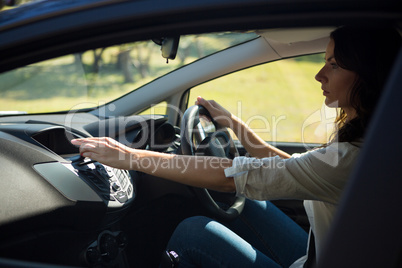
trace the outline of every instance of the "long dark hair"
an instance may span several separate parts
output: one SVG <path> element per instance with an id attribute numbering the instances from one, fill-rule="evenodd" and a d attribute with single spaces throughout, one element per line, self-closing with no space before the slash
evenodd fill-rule
<path id="1" fill-rule="evenodd" d="M 401 46 L 401 36 L 393 27 L 372 27 L 368 28 L 348 26 L 338 28 L 332 32 L 330 37 L 334 40 L 335 45 L 334 50 L 334 56 L 337 63 L 341 68 L 355 72 L 357 74 L 357 78 L 351 90 L 349 97 L 350 104 L 356 111 L 356 117 L 349 121 L 346 121 L 346 113 L 341 109 L 339 115 L 335 121 L 336 127 L 335 140 L 342 142 L 351 142 L 361 139 L 364 135 L 384 86 L 391 68 Z"/>

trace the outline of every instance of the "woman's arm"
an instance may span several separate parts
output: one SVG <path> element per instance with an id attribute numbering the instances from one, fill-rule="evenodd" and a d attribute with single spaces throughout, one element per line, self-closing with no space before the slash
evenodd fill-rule
<path id="1" fill-rule="evenodd" d="M 291 158 L 289 154 L 271 145 L 266 142 L 260 137 L 248 126 L 240 119 L 232 114 L 232 121 L 233 123 L 231 128 L 234 132 L 244 147 L 250 155 L 254 157 L 259 158 L 278 156 L 284 159 Z"/>
<path id="2" fill-rule="evenodd" d="M 216 102 L 212 100 L 208 101 L 198 96 L 196 103 L 205 107 L 209 112 L 214 119 L 216 121 L 222 126 L 227 127 L 232 129 L 239 140 L 244 147 L 251 156 L 259 158 L 269 157 L 278 155 L 282 158 L 290 158 L 290 155 L 283 151 L 279 149 L 268 144 L 261 138 L 240 119 L 228 111 Z"/>
<path id="3" fill-rule="evenodd" d="M 235 187 L 233 178 L 227 178 L 224 173 L 224 169 L 232 166 L 232 160 L 218 157 L 188 156 L 161 153 L 151 151 L 134 149 L 126 146 L 110 138 L 90 138 L 86 139 L 77 139 L 70 141 L 75 145 L 80 146 L 80 152 L 82 156 L 87 157 L 104 164 L 117 168 L 129 170 L 135 170 L 173 181 L 196 187 L 206 188 L 218 191 L 227 192 L 235 192 Z"/>

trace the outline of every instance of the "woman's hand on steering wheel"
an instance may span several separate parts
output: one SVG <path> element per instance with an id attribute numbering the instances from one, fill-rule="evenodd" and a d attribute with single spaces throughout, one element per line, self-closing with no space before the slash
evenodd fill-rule
<path id="1" fill-rule="evenodd" d="M 221 126 L 223 127 L 232 128 L 233 123 L 232 119 L 233 117 L 232 113 L 231 113 L 220 105 L 220 104 L 213 100 L 206 100 L 199 96 L 196 101 L 195 103 L 196 105 L 200 105 L 206 108 L 210 114 L 213 119 Z"/>

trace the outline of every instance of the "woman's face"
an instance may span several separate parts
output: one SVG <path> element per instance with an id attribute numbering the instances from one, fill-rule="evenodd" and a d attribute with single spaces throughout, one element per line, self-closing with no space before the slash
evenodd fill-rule
<path id="1" fill-rule="evenodd" d="M 354 115 L 354 109 L 351 105 L 349 99 L 349 95 L 354 83 L 357 78 L 356 73 L 342 68 L 338 66 L 335 58 L 334 57 L 334 50 L 335 44 L 333 40 L 331 39 L 327 46 L 326 51 L 325 60 L 325 64 L 321 70 L 317 74 L 314 78 L 322 84 L 323 95 L 326 97 L 325 104 L 329 107 L 337 107 L 341 108 L 345 111 L 347 115 L 352 116 Z"/>

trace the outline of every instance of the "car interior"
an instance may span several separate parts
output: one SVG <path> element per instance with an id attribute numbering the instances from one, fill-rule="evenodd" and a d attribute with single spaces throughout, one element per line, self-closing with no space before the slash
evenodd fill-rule
<path id="1" fill-rule="evenodd" d="M 232 158 L 249 155 L 232 132 L 216 123 L 204 108 L 193 105 L 197 96 L 215 100 L 244 119 L 268 142 L 290 154 L 304 152 L 322 144 L 329 139 L 333 130 L 331 123 L 337 114 L 324 107 L 320 86 L 313 78 L 323 63 L 325 50 L 330 34 L 339 24 L 329 23 L 322 25 L 257 27 L 255 21 L 246 31 L 244 27 L 202 31 L 201 27 L 162 37 L 151 32 L 141 35 L 103 39 L 96 31 L 92 39 L 82 37 L 89 31 L 84 26 L 81 31 L 74 30 L 75 39 L 53 50 L 50 42 L 45 40 L 43 51 L 35 47 L 23 58 L 5 57 L 0 67 L 0 175 L 0 186 L 3 190 L 0 196 L 0 265 L 11 267 L 159 267 L 168 241 L 176 226 L 187 217 L 205 215 L 222 222 L 233 220 L 241 213 L 244 198 L 184 185 L 133 170 L 120 170 L 80 156 L 78 147 L 71 144 L 71 139 L 89 137 L 110 137 L 132 148 L 157 151 L 171 154 L 206 155 Z M 308 232 L 309 224 L 301 200 L 275 200 L 271 201 Z M 342 248 L 345 243 L 344 237 L 337 236 L 337 230 L 348 236 L 357 220 L 346 223 L 338 218 L 331 236 L 335 242 L 331 245 Z M 356 211 L 365 205 L 356 202 L 352 184 L 344 196 L 349 205 L 342 203 L 341 208 L 349 213 L 351 218 L 360 216 Z M 396 102 L 400 93 L 395 86 L 401 71 L 396 69 L 388 97 Z M 377 189 L 370 179 L 366 190 L 361 193 L 366 203 L 375 206 L 376 199 L 370 198 L 370 189 Z M 379 115 L 376 119 L 390 135 L 398 135 L 400 128 L 395 131 Z M 375 171 L 359 166 L 355 175 L 358 179 Z M 0 13 L 11 23 L 18 12 L 11 9 Z M 371 146 L 359 164 L 371 160 L 376 148 Z M 383 99 L 384 113 L 399 113 L 388 109 L 396 109 L 398 104 L 389 106 Z M 390 262 L 395 263 L 394 258 L 402 251 L 388 249 Z M 32 6 L 32 12 L 40 15 L 40 4 Z M 5 55 L 16 48 L 7 48 L 0 50 L 0 55 Z M 336 260 L 321 267 L 335 267 Z M 51 31 L 64 26 L 52 26 L 46 30 Z M 47 36 L 38 31 L 38 40 Z M 387 169 L 387 176 L 392 177 L 392 169 Z M 399 221 L 392 218 L 394 224 L 393 231 Z M 348 258 L 347 253 L 338 252 L 344 258 Z M 59 8 L 49 4 L 48 10 Z M 4 34 L 12 34 L 12 26 Z M 375 133 L 367 139 L 377 139 Z M 39 23 L 47 21 L 43 15 Z M 390 185 L 389 193 L 396 190 Z M 324 255 L 332 251 L 329 246 Z M 134 27 L 133 21 L 126 27 Z M 364 237 L 367 233 L 355 234 Z M 80 35 L 84 41 L 78 42 Z M 387 196 L 385 192 L 377 196 Z M 401 264 L 400 256 L 396 263 Z M 288 88 L 297 88 L 297 92 Z"/>

